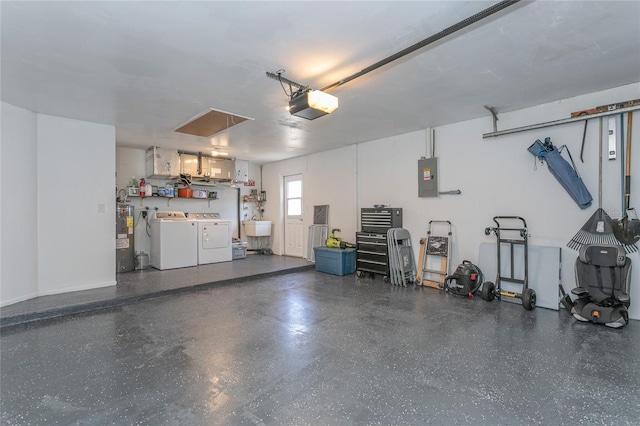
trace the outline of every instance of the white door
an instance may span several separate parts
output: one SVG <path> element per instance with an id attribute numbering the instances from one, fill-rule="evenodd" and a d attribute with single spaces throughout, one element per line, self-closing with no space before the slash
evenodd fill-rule
<path id="1" fill-rule="evenodd" d="M 302 174 L 284 176 L 285 212 L 284 241 L 285 241 L 284 256 L 303 257 L 303 223 Z"/>

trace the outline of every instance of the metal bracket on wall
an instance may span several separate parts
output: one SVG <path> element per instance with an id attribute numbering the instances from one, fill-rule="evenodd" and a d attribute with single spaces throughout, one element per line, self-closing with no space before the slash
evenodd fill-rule
<path id="1" fill-rule="evenodd" d="M 497 124 L 498 118 L 496 109 L 493 107 L 492 107 L 485 105 L 484 108 L 488 110 L 492 113 L 493 119 L 493 124 L 494 132 L 497 132 Z"/>
<path id="2" fill-rule="evenodd" d="M 634 106 L 594 114 L 563 119 L 541 123 L 515 128 L 483 134 L 483 139 L 485 138 L 496 137 L 509 134 L 542 128 L 565 124 L 587 120 L 595 118 L 602 117 L 640 110 L 640 106 Z"/>

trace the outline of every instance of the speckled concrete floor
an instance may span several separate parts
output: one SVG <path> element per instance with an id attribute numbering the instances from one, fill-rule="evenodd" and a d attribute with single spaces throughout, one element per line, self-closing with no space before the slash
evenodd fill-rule
<path id="1" fill-rule="evenodd" d="M 2 425 L 102 424 L 134 425 L 345 425 L 354 424 L 515 425 L 640 424 L 640 325 L 636 320 L 620 331 L 574 321 L 566 311 L 526 310 L 515 304 L 464 299 L 427 288 L 397 287 L 375 280 L 340 277 L 308 271 L 126 305 L 113 310 L 5 329 L 0 336 Z"/>
<path id="2" fill-rule="evenodd" d="M 233 285 L 251 278 L 266 277 L 308 269 L 313 269 L 314 264 L 303 259 L 283 256 L 248 255 L 245 259 L 162 271 L 151 268 L 147 270 L 138 270 L 117 274 L 117 285 L 94 289 L 38 297 L 3 307 L 0 311 L 0 328 L 10 326 L 103 309 L 133 303 L 152 298 L 171 296 L 180 293 L 195 291 L 226 285 Z"/>

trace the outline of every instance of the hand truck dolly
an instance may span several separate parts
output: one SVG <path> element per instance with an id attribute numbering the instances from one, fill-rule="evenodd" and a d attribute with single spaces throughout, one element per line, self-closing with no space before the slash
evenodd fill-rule
<path id="1" fill-rule="evenodd" d="M 485 230 L 485 235 L 495 234 L 497 238 L 497 273 L 495 284 L 491 282 L 484 282 L 481 292 L 481 297 L 487 301 L 491 301 L 495 298 L 508 297 L 521 299 L 523 307 L 528 310 L 534 310 L 536 303 L 536 294 L 534 290 L 528 287 L 528 231 L 526 221 L 522 217 L 516 216 L 497 216 L 492 219 L 498 225 L 495 227 L 487 227 Z M 515 278 L 514 273 L 514 246 L 523 246 L 524 250 L 524 279 Z M 501 276 L 501 244 L 508 244 L 510 260 L 510 276 Z M 520 293 L 507 291 L 503 290 L 501 285 L 502 281 L 518 284 L 522 284 L 522 292 Z M 522 221 L 523 228 L 511 228 L 501 226 L 500 221 Z M 520 238 L 502 238 L 502 232 L 508 233 L 512 235 L 517 232 Z"/>
<path id="2" fill-rule="evenodd" d="M 450 271 L 449 260 L 451 256 L 452 225 L 450 221 L 432 220 L 428 224 L 427 238 L 420 239 L 420 252 L 419 257 L 420 265 L 416 284 L 420 286 L 424 285 L 435 288 L 444 289 L 446 277 L 450 275 Z M 443 225 L 448 227 L 448 231 L 446 236 L 437 236 L 432 234 L 432 225 L 435 224 Z M 439 259 L 439 269 L 429 268 L 431 264 L 436 265 Z"/>

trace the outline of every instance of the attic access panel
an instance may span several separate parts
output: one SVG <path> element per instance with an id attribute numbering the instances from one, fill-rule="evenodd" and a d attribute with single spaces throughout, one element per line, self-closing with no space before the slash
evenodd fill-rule
<path id="1" fill-rule="evenodd" d="M 247 120 L 253 120 L 253 118 L 243 116 L 211 108 L 198 115 L 185 124 L 173 131 L 203 137 L 210 137 L 222 131 L 230 128 Z"/>

